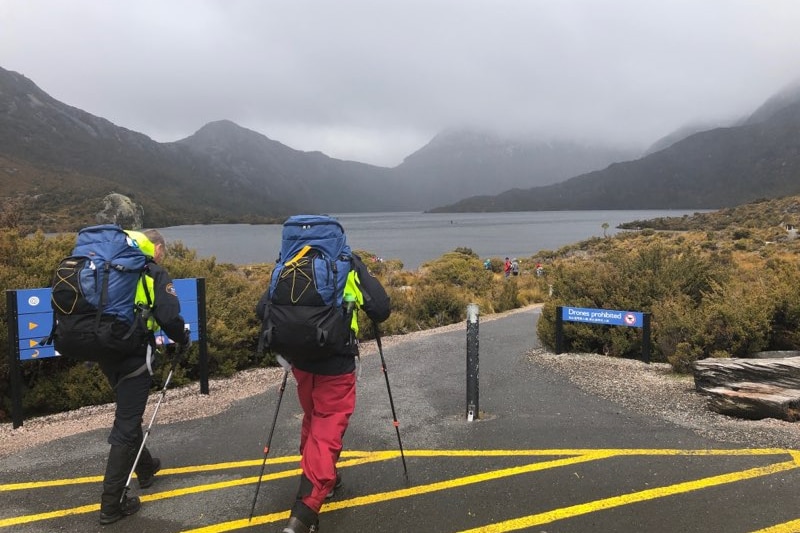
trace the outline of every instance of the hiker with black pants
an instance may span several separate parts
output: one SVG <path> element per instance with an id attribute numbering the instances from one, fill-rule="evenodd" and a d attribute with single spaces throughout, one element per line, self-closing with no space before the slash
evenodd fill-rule
<path id="1" fill-rule="evenodd" d="M 335 489 L 341 486 L 341 477 L 337 471 L 336 464 L 343 446 L 343 437 L 355 408 L 356 390 L 356 367 L 358 323 L 356 309 L 363 309 L 367 316 L 376 323 L 387 319 L 391 311 L 390 299 L 380 282 L 371 274 L 358 256 L 352 253 L 351 266 L 344 285 L 343 306 L 339 313 L 344 313 L 344 327 L 351 337 L 344 348 L 336 349 L 332 355 L 321 356 L 316 348 L 305 348 L 304 352 L 291 357 L 291 370 L 297 383 L 297 392 L 303 415 L 300 438 L 301 474 L 298 489 L 289 520 L 282 533 L 307 533 L 318 530 L 318 514 L 326 498 L 332 497 Z M 257 304 L 256 313 L 265 322 L 274 311 L 275 299 L 270 300 L 269 289 Z M 337 222 L 323 220 L 319 222 L 313 217 L 301 218 L 295 230 L 301 232 L 305 229 L 312 231 L 315 223 L 339 227 Z M 309 265 L 314 261 L 303 258 L 306 248 L 283 264 L 283 268 L 301 268 L 305 260 Z M 349 246 L 345 251 L 349 256 Z"/>
<path id="2" fill-rule="evenodd" d="M 147 330 L 144 343 L 138 352 L 117 362 L 99 361 L 100 367 L 114 391 L 116 402 L 115 418 L 108 440 L 111 447 L 104 477 L 99 522 L 104 525 L 115 522 L 138 511 L 141 505 L 138 497 L 123 496 L 130 471 L 143 440 L 142 421 L 152 382 L 152 359 L 155 342 L 153 332 L 162 329 L 167 336 L 182 345 L 182 352 L 190 343 L 189 331 L 185 329 L 184 320 L 180 314 L 180 305 L 170 276 L 165 269 L 157 264 L 165 256 L 166 244 L 160 233 L 155 230 L 149 230 L 143 233 L 130 231 L 126 232 L 149 258 L 144 276 L 137 287 L 135 304 L 149 307 L 150 311 L 145 317 Z M 135 469 L 140 488 L 146 488 L 152 485 L 156 474 L 162 466 L 160 460 L 153 457 L 145 446 Z"/>

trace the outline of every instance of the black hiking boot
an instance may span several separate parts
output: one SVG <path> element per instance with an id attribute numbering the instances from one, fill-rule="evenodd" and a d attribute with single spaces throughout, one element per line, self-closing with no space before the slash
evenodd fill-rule
<path id="1" fill-rule="evenodd" d="M 120 445 L 112 445 L 110 450 L 103 482 L 103 492 L 101 498 L 101 503 L 99 523 L 103 525 L 110 524 L 135 513 L 141 508 L 139 497 L 123 497 L 126 483 L 138 449 Z"/>
<path id="2" fill-rule="evenodd" d="M 138 497 L 128 497 L 126 496 L 121 504 L 119 504 L 117 510 L 110 513 L 106 513 L 101 510 L 99 518 L 99 523 L 102 525 L 107 525 L 116 522 L 125 517 L 134 514 L 142 507 Z"/>
<path id="3" fill-rule="evenodd" d="M 290 517 L 288 522 L 281 533 L 312 533 L 319 531 L 319 525 L 318 514 L 301 501 L 302 496 L 298 494 L 297 498 L 292 508 Z M 310 486 L 310 481 L 303 475 L 301 475 L 301 491 Z"/>
<path id="4" fill-rule="evenodd" d="M 318 521 L 313 524 L 308 526 L 304 523 L 298 518 L 294 516 L 290 516 L 289 521 L 281 532 L 282 533 L 313 533 L 319 531 L 318 526 Z"/>
<path id="5" fill-rule="evenodd" d="M 336 481 L 334 486 L 332 490 L 326 495 L 325 499 L 331 499 L 334 497 L 336 490 L 337 490 L 341 488 L 343 483 L 342 480 L 341 474 L 337 471 L 336 476 Z"/>
<path id="6" fill-rule="evenodd" d="M 139 462 L 135 470 L 137 477 L 140 489 L 148 488 L 153 485 L 155 479 L 155 475 L 161 468 L 161 463 L 160 459 L 152 457 L 146 446 L 142 451 Z"/>

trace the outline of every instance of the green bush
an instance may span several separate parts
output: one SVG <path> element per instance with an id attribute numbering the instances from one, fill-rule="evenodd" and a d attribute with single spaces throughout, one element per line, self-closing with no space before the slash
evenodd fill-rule
<path id="1" fill-rule="evenodd" d="M 466 314 L 466 306 L 467 302 L 463 294 L 457 290 L 454 286 L 443 283 L 426 284 L 425 289 L 415 292 L 411 312 L 411 318 L 420 329 L 428 329 L 465 320 Z"/>
<path id="2" fill-rule="evenodd" d="M 448 284 L 458 287 L 471 294 L 480 294 L 486 292 L 492 284 L 493 277 L 491 273 L 486 270 L 478 257 L 473 254 L 467 254 L 456 251 L 448 253 L 439 258 L 429 262 L 424 265 L 426 272 L 426 282 L 433 284 Z"/>
<path id="3" fill-rule="evenodd" d="M 402 262 L 376 260 L 373 254 L 363 251 L 358 252 L 368 267 L 383 283 L 393 301 L 393 314 L 381 328 L 386 335 L 403 333 L 464 321 L 467 302 L 479 303 L 482 313 L 494 312 L 494 308 L 509 309 L 519 304 L 517 285 L 505 282 L 502 277 L 485 270 L 479 258 L 469 248 L 460 248 L 414 272 L 402 272 Z M 268 285 L 272 264 L 237 266 L 217 263 L 215 258 L 198 258 L 195 251 L 176 241 L 168 244 L 168 255 L 162 262 L 173 278 L 204 278 L 206 291 L 208 366 L 210 376 L 228 376 L 246 368 L 275 365 L 274 359 L 269 353 L 257 354 L 257 342 L 260 325 L 254 313 L 256 304 Z M 42 414 L 111 401 L 113 397 L 96 365 L 56 358 L 21 363 L 24 408 L 27 415 Z M 0 276 L 6 287 L 20 289 L 49 286 L 52 273 L 61 258 L 69 254 L 74 244 L 74 234 L 49 238 L 40 233 L 25 237 L 16 229 L 0 230 Z M 196 342 L 174 373 L 172 384 L 177 386 L 199 379 L 199 350 Z M 10 402 L 8 359 L 5 355 L 0 362 L 1 419 L 9 418 Z M 520 276 L 518 282 L 531 295 L 538 283 L 533 276 Z M 366 340 L 375 337 L 366 317 L 361 315 L 361 339 Z M 7 326 L 0 329 L 0 341 L 7 347 Z M 156 374 L 154 388 L 160 387 L 163 376 Z M 0 305 L 6 319 L 4 300 Z"/>
<path id="4" fill-rule="evenodd" d="M 684 243 L 670 245 L 661 234 L 640 235 L 637 247 L 607 246 L 602 256 L 589 260 L 561 261 L 551 269 L 550 281 L 553 286 L 553 300 L 547 303 L 538 327 L 541 341 L 547 346 L 555 348 L 555 327 L 550 321 L 555 319 L 555 307 L 559 305 L 579 307 L 637 311 L 651 313 L 660 305 L 675 312 L 674 321 L 666 320 L 674 330 L 661 332 L 656 326 L 661 323 L 657 317 L 652 325 L 655 350 L 651 354 L 655 360 L 663 360 L 683 339 L 676 339 L 676 332 L 683 334 L 682 327 L 696 328 L 697 317 L 690 323 L 685 322 L 679 312 L 690 314 L 710 291 L 729 275 L 727 270 L 728 262 L 720 257 L 706 257 L 691 249 L 682 249 Z M 623 357 L 640 357 L 642 350 L 640 329 L 600 326 L 581 324 L 566 324 L 564 329 L 566 348 Z M 681 308 L 675 307 L 676 297 L 680 298 Z M 617 244 L 627 239 L 618 239 Z"/>
<path id="5" fill-rule="evenodd" d="M 516 278 L 507 278 L 501 286 L 501 289 L 496 299 L 496 303 L 494 310 L 498 312 L 504 312 L 519 307 L 519 287 Z"/>
<path id="6" fill-rule="evenodd" d="M 546 263 L 546 276 L 541 278 L 523 269 L 519 276 L 504 279 L 501 258 L 492 258 L 490 271 L 470 248 L 460 247 L 413 272 L 403 271 L 400 260 L 378 260 L 367 251 L 358 252 L 371 271 L 381 280 L 392 300 L 393 314 L 380 328 L 388 336 L 464 321 L 467 303 L 477 303 L 482 315 L 513 309 L 532 302 L 545 302 L 537 331 L 543 346 L 554 349 L 557 305 L 651 312 L 653 360 L 669 362 L 677 371 L 689 372 L 694 361 L 707 357 L 743 357 L 760 350 L 787 350 L 800 348 L 800 267 L 797 260 L 800 240 L 788 240 L 774 222 L 796 211 L 800 197 L 723 210 L 714 217 L 706 213 L 661 223 L 671 231 L 621 232 L 610 238 L 593 238 L 552 251 L 542 251 L 522 264 Z M 268 354 L 256 354 L 258 327 L 254 307 L 268 285 L 272 264 L 238 266 L 217 263 L 215 258 L 201 258 L 180 243 L 171 243 L 164 264 L 174 278 L 205 278 L 208 327 L 207 332 L 210 376 L 226 376 L 246 368 L 276 364 Z M 95 365 L 52 359 L 21 363 L 23 401 L 27 414 L 47 413 L 111 400 L 110 391 Z M 41 233 L 25 236 L 16 228 L 0 230 L 0 281 L 9 289 L 48 287 L 55 265 L 73 248 L 74 235 L 46 237 Z M 565 350 L 621 357 L 641 356 L 641 329 L 565 322 Z M 173 377 L 175 385 L 199 379 L 198 348 L 194 346 Z M 8 354 L 0 359 L 1 418 L 7 420 L 10 402 Z M 361 316 L 361 337 L 368 340 L 374 335 L 366 320 Z M 0 343 L 8 349 L 7 324 L 0 328 Z M 4 300 L 0 302 L 3 320 L 7 317 Z M 163 377 L 157 374 L 155 387 Z"/>

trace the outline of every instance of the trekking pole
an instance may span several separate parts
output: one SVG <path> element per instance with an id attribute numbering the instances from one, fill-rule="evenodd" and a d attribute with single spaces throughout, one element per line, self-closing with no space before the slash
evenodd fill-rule
<path id="1" fill-rule="evenodd" d="M 140 446 L 128 477 L 120 499 L 120 504 L 124 501 L 128 492 L 133 475 L 143 452 L 147 439 L 149 436 L 157 414 L 161 404 L 166 394 L 167 388 L 184 350 L 181 344 L 176 350 L 175 354 L 172 359 L 171 367 L 161 391 L 159 399 L 155 407 L 148 426 L 143 436 L 142 442 Z"/>
<path id="2" fill-rule="evenodd" d="M 391 391 L 385 359 L 383 353 L 379 329 L 377 323 L 373 322 L 373 328 L 375 335 L 377 345 L 381 360 L 382 369 L 385 379 L 393 418 L 393 422 L 396 432 L 403 466 L 405 479 L 407 484 L 410 484 L 403 447 L 399 430 L 399 423 L 397 419 L 396 413 Z"/>
<path id="3" fill-rule="evenodd" d="M 253 516 L 256 503 L 260 488 L 271 443 L 284 391 L 285 391 L 289 370 L 285 369 L 280 388 L 277 403 L 268 437 L 264 449 L 264 455 L 260 473 L 251 507 L 251 509 L 248 521 L 251 521 Z"/>

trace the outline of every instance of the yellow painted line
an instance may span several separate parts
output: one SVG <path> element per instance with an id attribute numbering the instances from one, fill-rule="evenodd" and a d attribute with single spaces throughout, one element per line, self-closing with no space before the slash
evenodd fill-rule
<path id="1" fill-rule="evenodd" d="M 449 480 L 392 491 L 367 495 L 328 504 L 324 507 L 325 512 L 349 507 L 365 505 L 455 488 L 477 483 L 499 479 L 506 477 L 551 469 L 610 458 L 614 454 L 600 451 L 578 456 L 533 463 L 466 476 Z"/>
<path id="2" fill-rule="evenodd" d="M 254 483 L 258 482 L 258 476 L 251 477 L 191 487 L 158 493 L 141 497 L 141 501 L 153 501 L 187 495 Z M 345 468 L 369 463 L 385 461 L 394 454 L 376 453 L 368 457 L 361 457 L 353 459 L 348 459 L 339 463 L 339 468 Z M 299 468 L 265 474 L 261 481 L 267 481 L 297 476 L 303 471 Z"/>
<path id="3" fill-rule="evenodd" d="M 258 482 L 258 476 L 254 476 L 240 479 L 195 486 L 175 490 L 140 496 L 141 502 L 153 501 L 216 490 L 254 483 Z M 34 522 L 99 511 L 99 503 L 43 513 L 0 519 L 0 528 Z M 358 457 L 341 461 L 340 467 L 344 468 L 372 462 L 379 462 L 395 456 L 395 452 L 388 453 L 374 453 L 367 457 Z M 266 481 L 290 477 L 299 476 L 301 472 L 301 468 L 297 468 L 273 473 L 265 474 L 261 480 Z"/>
<path id="4" fill-rule="evenodd" d="M 412 496 L 544 469 L 617 456 L 732 456 L 789 454 L 794 458 L 790 464 L 800 467 L 800 451 L 776 449 L 717 449 L 695 450 L 660 449 L 562 449 L 542 450 L 404 450 L 407 457 L 492 457 L 515 456 L 572 456 L 567 458 L 494 471 L 421 486 L 365 496 L 327 504 L 322 512 L 353 506 L 359 506 Z M 139 496 L 142 501 L 152 501 L 223 489 L 257 482 L 258 476 L 239 479 Z M 99 510 L 98 503 L 50 512 L 0 519 L 0 528 L 21 524 L 92 512 Z M 263 463 L 263 458 L 251 460 L 164 469 L 159 475 L 181 474 L 259 466 Z M 399 451 L 366 452 L 362 451 L 344 451 L 340 457 L 347 458 L 338 465 L 342 468 L 400 458 Z M 0 491 L 22 490 L 102 481 L 102 475 L 78 478 L 0 485 Z M 285 513 L 254 517 L 253 522 L 236 521 L 193 531 L 228 531 L 224 527 L 234 529 L 271 521 L 285 518 Z M 268 481 L 299 475 L 300 468 L 264 474 L 262 481 Z M 298 455 L 267 459 L 268 465 L 296 463 L 301 459 Z"/>
<path id="5" fill-rule="evenodd" d="M 7 491 L 25 490 L 49 487 L 59 486 L 74 485 L 86 483 L 91 483 L 102 482 L 104 476 L 91 476 L 89 477 L 85 477 L 51 480 L 46 481 L 30 482 L 16 483 L 0 485 L 0 492 Z"/>
<path id="6" fill-rule="evenodd" d="M 584 455 L 597 452 L 610 453 L 620 456 L 744 456 L 790 454 L 800 453 L 792 450 L 773 448 L 763 449 L 709 449 L 691 450 L 669 449 L 575 449 L 527 450 L 404 450 L 406 457 L 467 457 L 566 456 Z M 159 476 L 193 473 L 260 466 L 264 458 L 258 459 L 163 469 L 159 472 Z M 83 477 L 19 483 L 0 484 L 0 492 L 102 482 L 103 476 Z M 343 451 L 341 457 L 370 457 L 377 453 L 383 454 L 384 458 L 400 457 L 399 451 L 370 452 L 366 451 Z M 285 464 L 300 461 L 300 455 L 268 458 L 267 465 Z"/>
<path id="7" fill-rule="evenodd" d="M 459 532 L 460 533 L 503 533 L 551 523 L 557 521 L 626 505 L 685 493 L 697 490 L 773 474 L 797 468 L 798 464 L 793 460 L 767 466 L 685 482 L 624 495 L 602 499 L 582 504 L 567 507 L 525 517 L 487 525 Z"/>
<path id="8" fill-rule="evenodd" d="M 445 481 L 353 498 L 336 502 L 326 503 L 322 508 L 321 513 L 342 509 L 362 506 L 441 491 L 472 484 L 523 474 L 603 459 L 614 456 L 612 454 L 601 452 L 593 452 L 585 455 L 535 463 L 478 474 L 466 476 Z M 256 516 L 252 520 L 243 519 L 220 523 L 195 529 L 182 531 L 182 533 L 214 533 L 230 531 L 273 522 L 288 517 L 288 511 L 266 515 Z"/>
<path id="9" fill-rule="evenodd" d="M 162 476 L 232 469 L 259 466 L 264 462 L 260 459 L 181 467 L 167 468 L 159 471 L 158 476 Z M 0 492 L 8 491 L 25 490 L 61 486 L 102 482 L 103 476 L 83 477 L 8 484 L 0 484 Z M 291 463 L 297 463 L 301 460 L 299 455 L 274 458 L 268 458 L 267 464 L 271 465 Z M 374 452 L 342 452 L 341 457 L 361 457 L 370 456 Z"/>
<path id="10" fill-rule="evenodd" d="M 514 456 L 571 456 L 584 455 L 596 453 L 611 454 L 618 456 L 758 456 L 787 454 L 800 456 L 800 451 L 780 448 L 692 449 L 598 449 L 539 449 L 517 450 L 404 450 L 405 457 L 491 457 Z M 399 458 L 399 452 L 392 452 Z"/>
<path id="11" fill-rule="evenodd" d="M 751 533 L 796 533 L 800 531 L 800 519 L 787 522 L 782 524 L 778 524 L 767 528 L 758 530 Z"/>
<path id="12" fill-rule="evenodd" d="M 39 521 L 64 517 L 66 516 L 83 514 L 93 512 L 99 512 L 100 504 L 92 504 L 73 508 L 42 513 L 8 518 L 0 520 L 0 528 L 24 524 Z"/>

